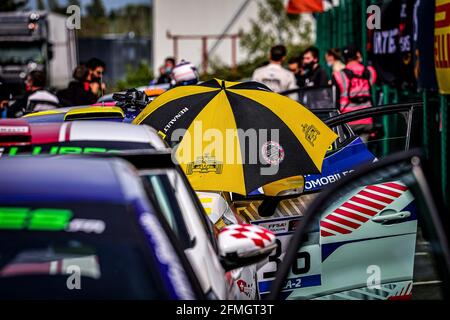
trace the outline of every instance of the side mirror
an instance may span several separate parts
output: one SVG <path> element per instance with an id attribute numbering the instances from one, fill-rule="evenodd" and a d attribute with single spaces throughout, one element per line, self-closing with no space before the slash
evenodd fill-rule
<path id="1" fill-rule="evenodd" d="M 228 271 L 242 267 L 260 262 L 269 256 L 276 248 L 275 235 L 267 229 L 255 225 L 245 224 L 240 225 L 231 225 L 223 228 L 219 234 L 218 239 L 219 252 L 222 265 L 226 271 Z"/>

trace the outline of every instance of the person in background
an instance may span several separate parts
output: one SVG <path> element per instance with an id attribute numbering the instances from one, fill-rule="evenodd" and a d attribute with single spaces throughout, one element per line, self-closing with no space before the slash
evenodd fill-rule
<path id="1" fill-rule="evenodd" d="M 328 77 L 325 71 L 321 67 L 319 63 L 319 52 L 318 48 L 314 47 L 310 47 L 304 51 L 303 56 L 304 80 L 304 87 L 322 87 L 328 85 Z"/>
<path id="2" fill-rule="evenodd" d="M 95 103 L 97 100 L 97 96 L 92 90 L 92 84 L 90 80 L 90 71 L 85 65 L 81 65 L 76 67 L 73 73 L 73 78 L 74 80 L 70 82 L 68 88 L 65 89 L 58 92 L 58 97 L 64 105 L 69 106 L 89 105 Z M 97 85 L 97 89 L 100 87 Z"/>
<path id="3" fill-rule="evenodd" d="M 172 85 L 175 87 L 179 86 L 194 85 L 199 82 L 199 75 L 197 69 L 193 64 L 188 61 L 183 60 L 173 68 L 171 73 Z"/>
<path id="4" fill-rule="evenodd" d="M 296 81 L 297 83 L 294 73 L 284 68 L 282 65 L 285 60 L 286 54 L 286 47 L 282 45 L 278 45 L 271 48 L 269 57 L 270 61 L 268 65 L 258 68 L 253 72 L 252 80 L 265 84 L 268 87 L 275 92 L 281 92 L 297 88 Z"/>
<path id="5" fill-rule="evenodd" d="M 327 63 L 328 67 L 332 68 L 332 72 L 337 72 L 342 70 L 345 68 L 345 64 L 343 63 L 341 59 L 342 59 L 340 50 L 337 48 L 332 48 L 327 51 L 325 55 L 325 59 Z"/>
<path id="6" fill-rule="evenodd" d="M 160 76 L 157 81 L 157 84 L 160 84 L 171 83 L 171 77 L 172 69 L 175 67 L 176 63 L 175 59 L 171 57 L 169 57 L 165 59 L 165 62 L 162 70 L 160 67 L 160 72 L 161 72 Z"/>
<path id="7" fill-rule="evenodd" d="M 358 110 L 373 106 L 372 102 L 371 87 L 376 81 L 377 74 L 374 68 L 370 66 L 366 68 L 359 60 L 357 48 L 350 46 L 343 49 L 343 55 L 346 66 L 343 70 L 334 72 L 332 78 L 333 82 L 338 88 L 340 96 L 340 109 L 342 113 Z M 364 142 L 367 142 L 373 127 L 373 118 L 366 118 L 348 123 L 354 132 L 362 138 Z"/>
<path id="8" fill-rule="evenodd" d="M 1 114 L 5 108 L 7 108 L 9 100 L 9 93 L 6 88 L 6 86 L 3 80 L 0 77 L 0 119 L 2 116 L 2 114 Z"/>
<path id="9" fill-rule="evenodd" d="M 304 71 L 302 68 L 302 57 L 291 57 L 288 61 L 288 66 L 289 70 L 293 73 L 296 79 L 296 83 L 298 87 L 302 87 L 303 85 L 303 77 Z"/>
<path id="10" fill-rule="evenodd" d="M 46 89 L 46 74 L 41 71 L 31 71 L 27 76 L 25 82 L 25 95 L 7 108 L 7 117 L 12 118 L 21 117 L 25 112 L 42 111 L 54 109 L 59 106 L 59 99 L 53 94 Z"/>
<path id="11" fill-rule="evenodd" d="M 98 96 L 102 96 L 106 89 L 106 85 L 103 79 L 103 75 L 106 70 L 106 64 L 101 60 L 97 58 L 92 58 L 86 63 L 86 67 L 89 69 L 89 73 L 88 80 L 90 81 L 91 91 Z"/>

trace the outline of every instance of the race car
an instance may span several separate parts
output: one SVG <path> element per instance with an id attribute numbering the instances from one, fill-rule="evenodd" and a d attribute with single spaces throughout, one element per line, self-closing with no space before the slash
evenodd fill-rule
<path id="1" fill-rule="evenodd" d="M 0 128 L 4 128 L 1 134 L 0 153 L 4 157 L 12 157 L 20 155 L 55 155 L 104 153 L 121 156 L 120 152 L 141 150 L 146 151 L 152 150 L 167 151 L 165 143 L 154 130 L 147 126 L 136 126 L 131 124 L 94 121 L 79 121 L 67 123 L 29 124 L 20 119 L 0 121 Z M 214 233 L 210 228 L 204 211 L 181 171 L 173 164 L 169 152 L 167 158 L 163 161 L 157 161 L 157 155 L 150 156 L 145 162 L 143 177 L 148 177 L 151 191 L 150 195 L 154 201 L 156 207 L 166 214 L 170 224 L 173 220 L 183 224 L 175 232 L 177 236 L 184 229 L 185 237 L 180 237 L 180 242 L 188 244 L 193 239 L 197 239 L 189 246 L 185 247 L 186 253 L 191 262 L 196 268 L 198 276 L 204 292 L 223 299 L 226 295 L 223 282 L 216 277 L 221 271 L 218 253 L 213 250 L 218 244 Z M 239 273 L 230 269 L 227 274 L 232 298 L 248 299 L 247 295 L 240 291 L 237 282 L 242 280 Z M 254 267 L 250 266 L 243 269 L 249 268 L 253 269 L 253 278 L 255 274 Z M 209 272 L 203 272 L 206 266 Z M 136 166 L 142 165 L 136 162 Z"/>
<path id="2" fill-rule="evenodd" d="M 78 121 L 59 123 L 29 123 L 22 119 L 6 119 L 0 121 L 0 156 L 7 157 L 15 156 L 21 154 L 41 155 L 46 154 L 54 155 L 69 154 L 78 154 L 116 152 L 123 150 L 134 150 L 138 149 L 145 150 L 152 149 L 165 150 L 167 147 L 163 140 L 159 137 L 155 130 L 147 126 L 137 126 L 126 123 L 115 123 L 104 121 Z"/>
<path id="3" fill-rule="evenodd" d="M 412 150 L 387 157 L 376 163 L 361 166 L 353 173 L 323 191 L 309 207 L 283 255 L 277 258 L 284 260 L 277 267 L 278 271 L 272 284 L 269 298 L 344 300 L 374 300 L 445 299 L 448 294 L 448 282 L 450 271 L 448 237 L 442 215 L 433 199 L 422 164 L 424 162 L 420 150 Z"/>
<path id="4" fill-rule="evenodd" d="M 46 157 L 33 158 L 21 157 L 0 160 L 0 283 L 0 298 L 5 299 L 150 299 L 154 300 L 169 299 L 201 299 L 205 297 L 186 257 L 173 238 L 171 231 L 147 197 L 144 186 L 131 165 L 119 159 L 104 159 L 82 158 L 70 159 Z"/>
<path id="5" fill-rule="evenodd" d="M 96 106 L 82 106 L 61 108 L 38 112 L 30 113 L 20 118 L 23 119 L 30 123 L 38 123 L 59 122 L 79 120 L 98 120 L 118 122 L 124 121 L 125 117 L 125 113 L 120 107 L 113 106 L 94 105 Z"/>
<path id="6" fill-rule="evenodd" d="M 334 122 L 332 117 L 326 120 L 333 124 L 333 128 L 339 137 L 330 149 L 323 163 L 322 173 L 317 175 L 305 175 L 304 180 L 296 184 L 303 189 L 296 197 L 281 200 L 269 216 L 261 214 L 261 208 L 268 195 L 262 187 L 254 191 L 248 197 L 232 194 L 224 197 L 227 203 L 238 216 L 246 222 L 265 227 L 277 235 L 278 250 L 275 254 L 269 257 L 265 264 L 258 264 L 258 286 L 259 292 L 263 298 L 269 293 L 279 263 L 283 257 L 287 246 L 298 225 L 302 221 L 304 213 L 321 191 L 331 186 L 342 178 L 351 173 L 361 164 L 375 162 L 377 158 L 351 129 L 346 123 L 347 119 L 353 119 L 357 116 L 364 118 L 372 114 L 351 113 L 341 116 L 336 111 L 322 111 L 322 118 L 326 118 L 325 113 L 333 113 L 342 120 Z M 348 208 L 339 210 L 344 216 L 339 213 L 324 217 L 318 227 L 308 235 L 312 242 L 306 244 L 300 253 L 299 260 L 305 264 L 309 261 L 308 272 L 298 271 L 301 276 L 294 277 L 295 281 L 291 281 L 285 291 L 293 290 L 297 287 L 302 289 L 296 290 L 296 295 L 303 297 L 312 297 L 314 290 L 323 291 L 322 278 L 331 279 L 337 274 L 332 272 L 333 268 L 351 268 L 351 260 L 343 260 L 342 264 L 333 264 L 328 268 L 322 269 L 322 262 L 317 257 L 317 253 L 324 248 L 331 248 L 336 245 L 336 237 L 327 238 L 335 229 L 342 232 L 339 242 L 354 241 L 345 224 L 354 227 L 361 225 L 361 221 L 354 220 L 355 209 L 369 210 L 370 213 L 380 214 L 385 211 L 398 210 L 397 206 L 406 206 L 414 201 L 407 190 L 391 190 L 387 187 L 375 185 L 365 186 L 370 190 L 363 190 L 361 195 L 357 191 L 343 200 Z M 401 259 L 393 260 L 393 265 L 403 272 L 406 285 L 412 281 L 412 270 L 402 267 L 409 261 L 415 256 L 413 250 L 404 250 Z M 369 111 L 374 115 L 381 115 L 405 112 L 409 112 L 420 107 L 414 105 L 404 106 L 398 106 L 374 108 Z M 372 224 L 364 224 L 360 232 L 351 233 L 360 237 L 362 244 L 366 234 L 372 234 L 367 230 Z M 399 200 L 392 199 L 375 190 L 381 190 L 385 192 L 395 192 L 402 196 Z M 390 236 L 394 237 L 400 233 L 397 228 L 393 227 L 383 231 L 390 232 Z M 338 283 L 334 282 L 335 287 L 327 282 L 329 290 L 339 291 Z M 409 231 L 412 237 L 416 235 L 417 229 L 411 223 Z M 373 237 L 377 238 L 378 229 L 373 227 Z M 374 240 L 375 246 L 383 241 Z M 209 216 L 219 215 L 223 213 L 217 212 Z M 220 222 L 220 218 L 215 217 L 216 221 Z M 313 260 L 305 260 L 314 256 Z M 399 204 L 395 201 L 404 200 Z M 385 236 L 380 232 L 378 236 Z M 284 189 L 278 188 L 279 192 Z M 404 144 L 409 145 L 408 141 Z M 373 187 L 374 192 L 370 191 Z M 324 246 L 320 247 L 321 242 Z M 325 245 L 330 242 L 329 246 Z"/>
<path id="7" fill-rule="evenodd" d="M 219 161 L 216 161 L 214 157 L 212 157 L 207 154 L 204 155 L 206 156 L 199 157 L 193 162 L 187 164 L 186 173 L 187 175 L 191 175 L 194 172 L 206 173 L 213 172 L 217 174 L 221 174 L 223 170 L 223 163 Z"/>
<path id="8" fill-rule="evenodd" d="M 157 154 L 141 151 L 134 151 L 130 153 L 116 154 L 130 162 L 137 168 L 142 178 L 148 185 L 149 194 L 156 208 L 159 208 L 167 219 L 176 236 L 182 244 L 183 248 L 197 275 L 204 291 L 208 296 L 224 298 L 223 287 L 223 282 L 219 276 L 225 270 L 229 288 L 229 295 L 238 300 L 258 299 L 259 297 L 256 291 L 256 264 L 263 260 L 275 250 L 275 237 L 267 230 L 261 227 L 244 224 L 242 220 L 233 220 L 219 230 L 213 226 L 181 168 L 172 162 L 170 153 L 161 152 Z"/>

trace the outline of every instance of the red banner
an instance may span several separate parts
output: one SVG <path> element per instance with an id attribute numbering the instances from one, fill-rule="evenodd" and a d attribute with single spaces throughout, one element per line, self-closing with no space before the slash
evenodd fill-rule
<path id="1" fill-rule="evenodd" d="M 289 0 L 286 11 L 290 14 L 311 13 L 320 12 L 324 12 L 323 0 Z"/>

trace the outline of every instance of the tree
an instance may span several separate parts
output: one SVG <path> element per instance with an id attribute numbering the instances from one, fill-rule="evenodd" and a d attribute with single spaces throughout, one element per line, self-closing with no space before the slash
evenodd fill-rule
<path id="1" fill-rule="evenodd" d="M 64 6 L 60 6 L 58 0 L 49 0 L 47 1 L 49 10 L 53 12 L 64 14 L 66 13 L 66 10 Z"/>
<path id="2" fill-rule="evenodd" d="M 241 31 L 240 45 L 248 54 L 248 59 L 243 63 L 239 64 L 235 70 L 233 70 L 218 59 L 213 59 L 210 62 L 211 73 L 203 80 L 215 77 L 228 80 L 238 80 L 251 77 L 254 70 L 258 67 L 262 66 L 268 59 L 268 55 L 271 47 L 278 44 L 284 44 L 287 48 L 288 54 L 288 58 L 299 55 L 307 46 L 311 45 L 311 27 L 310 23 L 303 20 L 301 15 L 291 15 L 286 13 L 283 0 L 260 0 L 258 3 L 258 16 L 256 20 L 252 19 L 250 23 L 250 28 L 248 32 Z"/>
<path id="3" fill-rule="evenodd" d="M 44 1 L 45 0 L 38 0 L 37 3 L 37 9 L 40 10 L 45 10 L 46 8 Z"/>
<path id="4" fill-rule="evenodd" d="M 250 59 L 258 58 L 262 56 L 267 56 L 271 47 L 278 44 L 283 44 L 287 47 L 289 56 L 297 55 L 303 49 L 311 44 L 311 27 L 310 23 L 303 20 L 301 15 L 295 15 L 287 14 L 285 9 L 283 0 L 263 0 L 258 3 L 258 16 L 257 20 L 252 19 L 250 30 L 245 33 L 241 31 L 243 33 L 240 41 L 241 47 L 245 49 L 249 54 Z"/>
<path id="5" fill-rule="evenodd" d="M 14 11 L 23 9 L 28 4 L 28 0 L 1 0 L 0 3 L 0 11 Z"/>
<path id="6" fill-rule="evenodd" d="M 127 89 L 134 88 L 148 84 L 153 77 L 153 73 L 151 69 L 146 61 L 141 61 L 137 67 L 133 68 L 133 66 L 129 65 L 126 66 L 126 79 L 124 80 L 118 81 L 117 86 L 117 90 L 122 91 Z"/>
<path id="7" fill-rule="evenodd" d="M 81 5 L 80 0 L 68 0 L 67 3 L 68 6 L 75 5 L 81 8 Z"/>
<path id="8" fill-rule="evenodd" d="M 86 8 L 88 15 L 94 18 L 102 18 L 106 17 L 106 10 L 105 8 L 102 0 L 92 0 L 91 4 L 87 6 L 86 7 Z"/>

